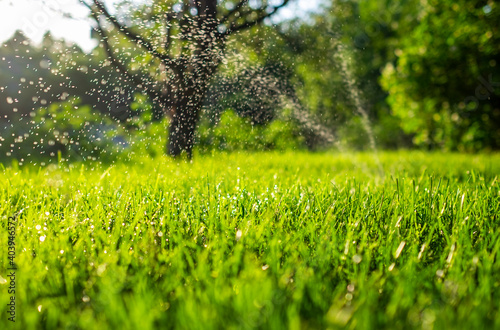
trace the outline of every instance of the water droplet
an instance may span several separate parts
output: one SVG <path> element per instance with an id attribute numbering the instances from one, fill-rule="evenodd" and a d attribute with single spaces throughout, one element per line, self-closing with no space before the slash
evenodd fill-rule
<path id="1" fill-rule="evenodd" d="M 398 259 L 406 243 L 405 241 L 402 241 L 399 245 L 395 253 L 395 259 Z"/>
<path id="2" fill-rule="evenodd" d="M 106 269 L 107 265 L 105 264 L 101 264 L 103 265 L 98 266 L 97 271 L 97 275 L 100 276 L 103 274 Z"/>

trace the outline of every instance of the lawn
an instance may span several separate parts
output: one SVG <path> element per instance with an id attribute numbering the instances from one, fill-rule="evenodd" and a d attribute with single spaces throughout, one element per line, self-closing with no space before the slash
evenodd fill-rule
<path id="1" fill-rule="evenodd" d="M 165 328 L 198 329 L 285 329 L 357 328 L 362 329 L 436 328 L 491 329 L 500 327 L 500 155 L 471 155 L 406 152 L 384 153 L 378 157 L 365 153 L 266 153 L 199 156 L 191 163 L 173 161 L 169 159 L 138 159 L 113 165 L 73 164 L 0 168 L 0 291 L 0 329 L 140 329 Z M 15 223 L 15 295 L 9 293 L 8 223 Z M 15 324 L 8 320 L 10 296 L 15 296 Z"/>

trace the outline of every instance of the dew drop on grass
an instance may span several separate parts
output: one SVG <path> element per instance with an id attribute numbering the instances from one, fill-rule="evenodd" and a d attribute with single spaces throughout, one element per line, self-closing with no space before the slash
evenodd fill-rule
<path id="1" fill-rule="evenodd" d="M 86 295 L 85 295 L 82 297 L 82 301 L 86 303 L 90 302 L 90 297 Z"/>
<path id="2" fill-rule="evenodd" d="M 42 305 L 38 305 L 37 310 L 38 308 L 38 312 L 41 312 L 42 310 Z"/>
<path id="3" fill-rule="evenodd" d="M 97 271 L 97 275 L 100 276 L 103 274 L 106 269 L 107 265 L 105 264 L 101 264 L 103 265 L 98 266 Z"/>
<path id="4" fill-rule="evenodd" d="M 395 253 L 395 259 L 398 259 L 405 246 L 406 242 L 404 241 L 402 241 L 399 245 Z"/>
<path id="5" fill-rule="evenodd" d="M 46 238 L 45 234 L 44 236 L 40 236 L 39 238 L 40 242 L 44 242 Z"/>
<path id="6" fill-rule="evenodd" d="M 352 256 L 354 257 L 352 258 L 354 263 L 358 264 L 362 261 L 362 257 L 361 256 L 356 254 L 357 255 Z"/>
<path id="7" fill-rule="evenodd" d="M 423 243 L 419 253 L 418 255 L 418 259 L 420 260 L 422 256 L 424 251 L 425 251 L 426 245 L 426 243 Z"/>
<path id="8" fill-rule="evenodd" d="M 477 265 L 479 261 L 479 258 L 476 256 L 474 256 L 472 260 L 472 263 L 475 265 Z"/>
<path id="9" fill-rule="evenodd" d="M 41 226 L 39 225 L 37 225 L 35 226 L 36 230 L 40 230 L 41 228 Z"/>

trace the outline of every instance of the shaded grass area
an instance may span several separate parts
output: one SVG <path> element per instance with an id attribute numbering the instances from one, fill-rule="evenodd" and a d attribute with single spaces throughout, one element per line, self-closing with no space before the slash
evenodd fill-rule
<path id="1" fill-rule="evenodd" d="M 11 327 L 7 312 L 7 227 L 8 217 L 17 215 L 16 240 L 16 328 L 120 329 L 181 328 L 185 329 L 322 328 L 500 328 L 500 188 L 500 155 L 470 155 L 400 152 L 380 154 L 380 165 L 371 154 L 258 153 L 249 155 L 236 154 L 197 158 L 193 163 L 176 163 L 167 159 L 142 160 L 108 167 L 78 164 L 31 168 L 7 168 L 0 172 L 1 259 L 0 268 L 0 328 Z"/>

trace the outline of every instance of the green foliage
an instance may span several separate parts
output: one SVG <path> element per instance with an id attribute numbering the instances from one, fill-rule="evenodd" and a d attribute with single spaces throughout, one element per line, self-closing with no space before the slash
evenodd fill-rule
<path id="1" fill-rule="evenodd" d="M 0 169 L 0 245 L 6 247 L 8 240 L 8 217 L 17 216 L 15 234 L 16 262 L 16 326 L 21 329 L 146 329 L 167 328 L 200 329 L 242 328 L 249 329 L 323 328 L 396 329 L 412 328 L 499 329 L 500 289 L 500 219 L 499 156 L 408 153 L 380 153 L 380 159 L 385 175 L 381 176 L 371 154 L 316 154 L 294 153 L 217 154 L 213 157 L 201 157 L 193 163 L 177 162 L 167 158 L 135 157 L 130 165 L 100 166 L 96 164 L 56 164 L 43 168 L 27 166 Z M 0 265 L 0 328 L 8 329 L 11 325 L 7 319 L 7 260 L 5 254 Z"/>
<path id="2" fill-rule="evenodd" d="M 389 64 L 385 69 L 382 79 L 383 86 L 390 94 L 388 101 L 394 114 L 401 119 L 401 125 L 405 131 L 415 135 L 414 142 L 417 145 L 455 150 L 472 151 L 487 148 L 500 148 L 500 90 L 498 84 L 500 77 L 500 67 L 497 62 L 500 55 L 500 8 L 497 3 L 490 1 L 467 1 L 429 1 L 419 14 L 421 18 L 417 27 L 400 41 L 400 47 L 397 51 L 398 59 L 396 66 Z"/>
<path id="3" fill-rule="evenodd" d="M 149 122 L 144 120 L 144 117 L 151 117 L 150 113 L 145 112 L 142 116 L 133 117 L 128 120 L 127 140 L 128 147 L 120 156 L 121 159 L 133 159 L 137 155 L 146 155 L 150 157 L 159 157 L 165 153 L 165 147 L 167 142 L 166 138 L 166 134 L 168 131 L 168 120 L 164 119 L 160 121 Z"/>
<path id="4" fill-rule="evenodd" d="M 397 50 L 401 39 L 413 30 L 418 23 L 418 13 L 420 9 L 420 1 L 414 0 L 395 1 L 391 0 L 383 0 L 379 1 L 334 1 L 329 9 L 329 21 L 331 30 L 338 42 L 341 42 L 348 51 L 343 54 L 335 52 L 336 56 L 340 56 L 340 61 L 351 61 L 352 75 L 354 79 L 354 83 L 360 91 L 360 101 L 364 109 L 370 116 L 377 144 L 380 148 L 397 148 L 413 146 L 411 140 L 401 128 L 401 119 L 392 115 L 386 100 L 387 94 L 379 83 L 379 78 L 384 67 L 389 63 L 395 63 Z M 359 127 L 355 130 L 352 129 L 342 135 L 344 139 L 352 141 L 350 146 L 357 147 L 366 146 L 367 139 L 358 137 L 364 133 L 358 123 L 360 118 L 356 116 L 347 122 L 346 126 L 341 126 L 341 131 L 348 127 Z M 357 113 L 351 104 L 346 105 L 353 115 Z"/>
<path id="5" fill-rule="evenodd" d="M 311 121 L 335 136 L 337 144 L 348 149 L 365 149 L 370 146 L 354 100 L 368 113 L 378 146 L 382 148 L 418 147 L 465 151 L 500 149 L 500 74 L 498 61 L 500 57 L 500 9 L 496 2 L 483 0 L 437 1 L 403 0 L 359 1 L 347 0 L 328 3 L 316 13 L 273 25 L 262 25 L 229 38 L 219 74 L 211 82 L 203 105 L 207 115 L 201 125 L 198 139 L 201 153 L 211 150 L 283 150 L 306 145 L 313 150 L 321 139 L 306 127 Z M 118 134 L 126 134 L 107 147 L 113 155 L 125 145 L 130 152 L 157 155 L 163 152 L 168 121 L 162 119 L 165 113 L 161 103 L 135 91 L 137 86 L 111 67 L 103 47 L 96 47 L 90 57 L 77 47 L 46 35 L 40 46 L 34 45 L 20 33 L 16 33 L 0 50 L 0 89 L 1 161 L 8 163 L 14 157 L 20 160 L 46 151 L 44 155 L 57 154 L 57 150 L 71 153 L 75 146 L 32 147 L 41 137 L 34 137 L 29 115 L 41 107 L 75 98 L 81 99 L 80 108 L 87 104 L 120 122 L 103 124 L 117 127 Z M 168 70 L 150 55 L 133 48 L 115 31 L 110 34 L 110 42 L 118 49 L 131 49 L 116 53 L 126 69 L 152 79 L 151 87 L 168 78 Z M 146 22 L 135 27 L 147 38 L 157 39 L 164 33 L 157 18 L 175 2 L 159 0 L 153 6 L 144 4 L 131 6 L 126 0 L 118 12 L 132 11 L 134 22 Z M 288 117 L 282 98 L 301 110 Z M 242 119 L 226 114 L 222 123 L 216 120 L 226 108 L 233 109 Z M 175 39 L 174 48 L 180 52 L 185 41 Z M 351 79 L 346 79 L 343 63 L 349 63 Z M 28 148 L 21 151 L 19 141 L 31 140 Z M 306 120 L 300 121 L 301 112 L 307 114 Z M 171 32 L 177 34 L 179 27 L 173 26 Z M 233 127 L 238 127 L 239 131 L 225 132 Z M 84 156 L 96 157 L 93 152 Z"/>
<path id="6" fill-rule="evenodd" d="M 249 119 L 240 117 L 233 110 L 228 110 L 224 112 L 216 125 L 211 125 L 208 120 L 202 121 L 198 131 L 198 147 L 201 153 L 210 152 L 216 150 L 231 151 L 288 150 L 304 148 L 303 139 L 299 134 L 299 129 L 291 122 L 277 119 L 266 125 L 252 125 Z"/>
<path id="7" fill-rule="evenodd" d="M 395 60 L 394 49 L 397 44 L 399 34 L 405 35 L 414 24 L 413 14 L 417 6 L 416 1 L 406 1 L 402 4 L 391 1 L 374 2 L 366 1 L 335 1 L 320 12 L 309 17 L 305 20 L 298 19 L 281 23 L 277 29 L 263 27 L 256 31 L 239 36 L 239 42 L 244 45 L 246 54 L 252 51 L 252 55 L 263 63 L 279 63 L 290 71 L 289 80 L 294 89 L 301 106 L 314 116 L 321 125 L 335 132 L 336 139 L 344 148 L 365 149 L 370 147 L 365 128 L 360 123 L 360 116 L 353 101 L 356 97 L 363 108 L 369 115 L 375 129 L 377 144 L 382 147 L 402 147 L 411 145 L 396 121 L 390 117 L 389 108 L 385 100 L 387 95 L 378 84 L 378 79 L 385 64 Z M 352 84 L 357 90 L 353 91 L 349 86 L 343 67 L 344 62 L 351 62 L 349 75 L 353 78 Z M 234 47 L 239 49 L 243 46 L 235 42 Z M 341 44 L 343 51 L 338 51 Z M 391 129 L 390 135 L 385 133 Z"/>
<path id="8" fill-rule="evenodd" d="M 80 105 L 79 98 L 70 98 L 64 102 L 53 103 L 48 106 L 30 114 L 30 121 L 6 131 L 1 138 L 0 153 L 8 158 L 15 158 L 28 163 L 36 162 L 40 159 L 46 161 L 55 161 L 61 156 L 70 160 L 94 160 L 98 158 L 102 161 L 110 160 L 122 148 L 116 139 L 121 130 L 111 119 L 93 110 L 87 105 Z"/>
<path id="9" fill-rule="evenodd" d="M 102 113 L 123 119 L 127 117 L 127 110 L 135 88 L 110 66 L 102 49 L 98 48 L 94 49 L 91 54 L 87 54 L 77 46 L 64 41 L 55 39 L 48 33 L 44 37 L 40 46 L 26 38 L 21 32 L 18 31 L 0 47 L 0 83 L 2 95 L 0 106 L 0 125 L 9 118 L 15 123 L 17 119 L 52 103 L 64 101 L 71 97 L 80 99 L 82 104 L 89 104 Z M 9 97 L 12 101 L 5 102 Z"/>

